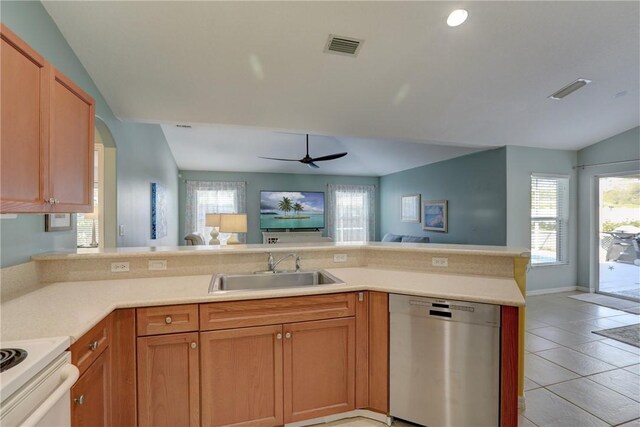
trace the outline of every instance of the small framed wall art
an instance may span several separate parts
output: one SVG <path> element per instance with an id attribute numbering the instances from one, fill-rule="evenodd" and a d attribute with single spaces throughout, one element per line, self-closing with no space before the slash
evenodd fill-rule
<path id="1" fill-rule="evenodd" d="M 52 214 L 45 214 L 45 232 L 63 231 L 67 231 L 72 230 L 73 226 L 72 221 L 72 215 L 69 213 L 56 213 Z"/>
<path id="2" fill-rule="evenodd" d="M 448 200 L 430 200 L 423 202 L 423 208 L 422 212 L 423 218 L 423 230 L 429 231 L 448 232 Z"/>
<path id="3" fill-rule="evenodd" d="M 403 195 L 401 198 L 401 221 L 403 222 L 420 223 L 420 204 L 421 194 L 412 194 L 410 195 Z"/>

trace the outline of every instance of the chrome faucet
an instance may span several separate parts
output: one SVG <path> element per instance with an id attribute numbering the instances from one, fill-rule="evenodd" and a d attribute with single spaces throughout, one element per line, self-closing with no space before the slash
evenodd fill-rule
<path id="1" fill-rule="evenodd" d="M 276 273 L 276 268 L 278 264 L 287 259 L 291 257 L 295 257 L 295 270 L 296 272 L 300 271 L 300 262 L 301 258 L 294 253 L 290 253 L 276 261 L 274 259 L 272 253 L 268 253 L 268 271 L 273 272 L 271 273 Z"/>

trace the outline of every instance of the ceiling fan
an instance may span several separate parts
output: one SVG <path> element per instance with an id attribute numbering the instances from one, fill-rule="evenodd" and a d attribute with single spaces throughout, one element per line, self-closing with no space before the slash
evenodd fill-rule
<path id="1" fill-rule="evenodd" d="M 338 153 L 315 158 L 309 157 L 309 134 L 306 134 L 306 155 L 301 159 L 287 159 L 279 158 L 263 157 L 259 156 L 259 158 L 274 160 L 283 161 L 296 161 L 305 164 L 311 168 L 319 168 L 319 166 L 315 164 L 315 162 L 332 160 L 340 158 L 345 156 L 349 153 L 346 152 Z"/>

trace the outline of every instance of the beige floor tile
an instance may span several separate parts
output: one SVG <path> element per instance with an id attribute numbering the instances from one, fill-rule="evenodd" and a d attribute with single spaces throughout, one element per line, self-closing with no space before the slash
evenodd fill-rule
<path id="1" fill-rule="evenodd" d="M 625 308 L 625 311 L 631 313 L 636 314 L 640 314 L 640 307 L 632 307 L 630 308 Z"/>
<path id="2" fill-rule="evenodd" d="M 601 340 L 602 343 L 619 348 L 628 352 L 634 353 L 635 354 L 640 355 L 640 348 L 615 340 L 609 338 L 605 338 L 607 339 Z"/>
<path id="3" fill-rule="evenodd" d="M 541 387 L 541 385 L 526 377 L 525 376 L 524 383 L 524 390 L 525 392 L 528 391 Z"/>
<path id="4" fill-rule="evenodd" d="M 595 341 L 591 342 L 578 344 L 567 346 L 570 348 L 584 354 L 601 360 L 617 367 L 623 367 L 635 364 L 640 362 L 640 355 L 635 354 L 607 344 L 602 341 Z"/>
<path id="5" fill-rule="evenodd" d="M 638 419 L 633 421 L 632 421 L 628 423 L 623 424 L 617 427 L 640 427 L 640 419 Z"/>
<path id="6" fill-rule="evenodd" d="M 598 318 L 602 318 L 628 314 L 624 311 L 620 310 L 602 306 L 594 304 L 587 304 L 589 303 L 573 307 L 573 309 L 587 313 L 592 314 Z"/>
<path id="7" fill-rule="evenodd" d="M 548 387 L 549 390 L 588 412 L 613 425 L 630 421 L 640 417 L 640 405 L 635 401 L 625 396 L 586 378 L 581 378 L 554 385 Z"/>
<path id="8" fill-rule="evenodd" d="M 614 328 L 618 327 L 625 326 L 625 324 L 620 322 L 617 322 L 611 318 L 601 318 L 597 319 L 593 319 L 589 321 L 591 323 L 597 326 L 598 330 L 605 329 Z"/>
<path id="9" fill-rule="evenodd" d="M 530 320 L 532 321 L 526 321 L 525 326 L 526 330 L 534 329 L 543 327 L 550 326 L 549 324 L 544 323 L 540 321 Z"/>
<path id="10" fill-rule="evenodd" d="M 564 347 L 559 347 L 561 348 L 552 349 L 536 353 L 537 355 L 574 372 L 582 376 L 585 376 L 615 369 L 616 367 L 612 365 L 574 350 Z"/>
<path id="11" fill-rule="evenodd" d="M 615 391 L 640 402 L 640 376 L 623 369 L 618 369 L 616 370 L 600 373 L 588 377 L 588 378 Z"/>
<path id="12" fill-rule="evenodd" d="M 525 349 L 530 352 L 534 353 L 540 351 L 546 350 L 559 347 L 561 345 L 554 342 L 538 336 L 528 332 L 525 335 Z"/>
<path id="13" fill-rule="evenodd" d="M 633 365 L 623 368 L 626 370 L 640 376 L 640 364 L 635 364 L 637 365 Z"/>
<path id="14" fill-rule="evenodd" d="M 374 420 L 360 417 L 355 417 L 357 418 L 352 418 L 340 420 L 329 423 L 317 424 L 318 427 L 384 427 L 387 425 Z"/>
<path id="15" fill-rule="evenodd" d="M 524 416 L 538 426 L 549 427 L 608 427 L 606 423 L 578 407 L 545 389 L 541 388 L 527 393 L 526 398 L 526 409 Z"/>
<path id="16" fill-rule="evenodd" d="M 535 424 L 522 415 L 520 414 L 518 418 L 518 427 L 537 427 Z"/>
<path id="17" fill-rule="evenodd" d="M 623 314 L 625 315 L 609 317 L 612 320 L 622 323 L 626 325 L 636 324 L 640 323 L 640 316 L 636 314 Z"/>
<path id="18" fill-rule="evenodd" d="M 551 325 L 550 327 L 541 328 L 530 331 L 533 334 L 562 345 L 577 344 L 602 339 L 604 338 L 595 334 L 590 334 L 590 336 L 572 333 Z"/>
<path id="19" fill-rule="evenodd" d="M 579 376 L 573 372 L 568 370 L 540 357 L 535 354 L 527 354 L 525 357 L 525 376 L 536 383 L 544 386 L 578 378 Z"/>

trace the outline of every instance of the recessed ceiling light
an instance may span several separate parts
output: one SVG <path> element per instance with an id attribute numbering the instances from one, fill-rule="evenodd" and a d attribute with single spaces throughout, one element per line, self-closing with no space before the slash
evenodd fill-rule
<path id="1" fill-rule="evenodd" d="M 447 24 L 451 27 L 455 27 L 460 25 L 465 22 L 468 16 L 468 12 L 466 10 L 462 9 L 458 9 L 451 12 L 447 19 Z"/>

